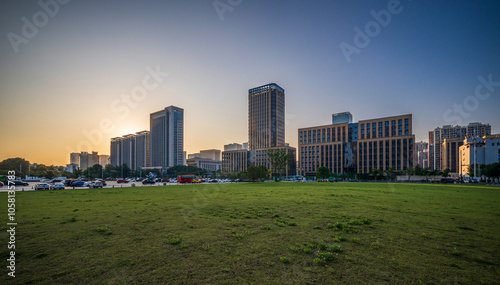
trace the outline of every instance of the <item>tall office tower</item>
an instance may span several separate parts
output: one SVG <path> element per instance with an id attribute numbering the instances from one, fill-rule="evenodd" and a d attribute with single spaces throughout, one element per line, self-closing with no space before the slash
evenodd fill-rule
<path id="1" fill-rule="evenodd" d="M 70 164 L 74 164 L 79 165 L 80 163 L 80 153 L 70 153 Z"/>
<path id="2" fill-rule="evenodd" d="M 79 165 L 81 170 L 84 170 L 88 168 L 89 166 L 88 159 L 89 153 L 87 152 L 81 152 L 79 156 L 81 157 L 79 159 L 80 163 Z"/>
<path id="3" fill-rule="evenodd" d="M 434 143 L 433 145 L 434 139 L 434 133 L 433 131 L 429 131 L 428 134 L 428 155 L 427 168 L 431 169 L 435 169 L 434 155 Z"/>
<path id="4" fill-rule="evenodd" d="M 183 165 L 184 159 L 184 150 L 183 137 L 184 121 L 183 117 L 184 109 L 173 106 L 169 106 L 163 110 L 150 114 L 150 166 L 155 167 L 161 167 L 166 168 L 178 165 Z"/>
<path id="5" fill-rule="evenodd" d="M 445 139 L 457 139 L 462 140 L 466 138 L 470 138 L 474 137 L 479 136 L 491 135 L 491 125 L 477 122 L 473 123 L 470 123 L 466 126 L 456 126 L 446 125 L 442 127 L 439 127 L 433 130 L 433 136 L 432 134 L 433 141 L 429 140 L 429 147 L 430 151 L 432 145 L 432 151 L 429 152 L 429 161 L 434 163 L 430 167 L 430 169 L 440 170 L 444 170 L 443 166 L 442 153 L 442 146 Z M 455 156 L 456 154 L 451 155 Z"/>
<path id="6" fill-rule="evenodd" d="M 99 155 L 99 164 L 103 167 L 104 167 L 108 164 L 111 162 L 109 162 L 110 156 L 111 155 Z"/>
<path id="7" fill-rule="evenodd" d="M 122 151 L 122 137 L 114 137 L 116 138 L 111 138 L 110 157 L 110 164 L 114 166 L 118 166 L 122 165 L 121 155 Z"/>
<path id="8" fill-rule="evenodd" d="M 88 155 L 88 167 L 91 167 L 97 164 L 99 164 L 99 157 L 98 152 L 94 152 L 94 150 L 92 153 Z"/>
<path id="9" fill-rule="evenodd" d="M 417 163 L 419 167 L 424 168 L 426 168 L 428 163 L 427 161 L 428 159 L 428 144 L 429 143 L 421 141 L 423 142 L 416 142 L 415 145 L 415 150 L 417 158 L 418 163 Z"/>
<path id="10" fill-rule="evenodd" d="M 135 143 L 134 141 L 135 147 L 134 151 L 135 165 L 135 170 L 139 170 L 143 167 L 148 167 L 149 165 L 149 161 L 150 157 L 149 156 L 150 132 L 148 131 L 140 131 L 142 132 L 137 132 L 135 136 L 134 137 Z"/>
<path id="11" fill-rule="evenodd" d="M 250 89 L 248 94 L 249 138 L 249 149 L 251 150 L 283 146 L 285 145 L 285 90 L 273 82 L 262 86 Z"/>
<path id="12" fill-rule="evenodd" d="M 130 169 L 134 170 L 136 169 L 135 164 L 134 150 L 135 148 L 135 138 L 134 134 L 129 134 L 122 137 L 121 159 L 121 163 L 127 165 Z"/>

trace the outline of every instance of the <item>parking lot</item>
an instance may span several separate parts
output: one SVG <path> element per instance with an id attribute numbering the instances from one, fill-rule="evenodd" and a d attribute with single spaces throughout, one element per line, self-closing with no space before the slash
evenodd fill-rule
<path id="1" fill-rule="evenodd" d="M 143 185 L 142 182 L 117 183 L 116 181 L 106 181 L 106 186 L 102 187 L 105 188 L 113 188 L 128 187 L 132 187 L 132 183 L 133 184 L 137 187 L 150 186 L 163 186 L 164 184 L 163 182 L 159 182 L 154 184 L 151 184 Z M 35 189 L 35 185 L 41 182 L 28 182 L 29 186 L 15 186 L 15 190 L 18 191 L 34 191 Z M 65 188 L 66 190 L 71 189 L 88 189 L 88 187 L 72 187 L 66 186 Z M 4 187 L 0 187 L 0 192 L 5 192 L 9 191 L 7 186 L 2 186 Z M 164 183 L 167 185 L 178 185 L 178 183 Z M 53 184 L 47 183 L 51 186 Z"/>

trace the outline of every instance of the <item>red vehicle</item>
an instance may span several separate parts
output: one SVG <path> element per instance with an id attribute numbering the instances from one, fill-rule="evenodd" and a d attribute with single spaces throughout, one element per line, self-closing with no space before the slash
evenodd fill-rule
<path id="1" fill-rule="evenodd" d="M 196 179 L 195 175 L 181 175 L 177 177 L 177 182 L 180 183 L 191 183 Z"/>
<path id="2" fill-rule="evenodd" d="M 119 179 L 118 178 L 117 183 L 127 183 L 130 181 L 123 179 Z"/>

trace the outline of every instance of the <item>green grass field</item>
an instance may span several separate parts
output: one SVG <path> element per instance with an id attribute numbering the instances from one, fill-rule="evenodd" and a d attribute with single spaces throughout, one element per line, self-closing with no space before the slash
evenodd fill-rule
<path id="1" fill-rule="evenodd" d="M 410 284 L 498 284 L 500 277 L 500 188 L 483 186 L 435 185 L 368 183 L 271 183 L 254 184 L 192 185 L 89 190 L 85 189 L 36 192 L 16 192 L 16 278 L 7 277 L 8 240 L 7 225 L 7 193 L 0 193 L 0 213 L 4 216 L 0 234 L 2 269 L 1 284 L 236 284 L 346 284 L 375 283 Z"/>

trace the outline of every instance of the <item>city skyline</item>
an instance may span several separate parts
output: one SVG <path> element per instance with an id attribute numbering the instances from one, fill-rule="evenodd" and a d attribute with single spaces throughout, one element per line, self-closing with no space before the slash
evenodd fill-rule
<path id="1" fill-rule="evenodd" d="M 444 125 L 466 125 L 473 122 L 490 123 L 492 135 L 500 133 L 500 119 L 496 112 L 500 103 L 500 57 L 498 53 L 500 22 L 495 16 L 499 5 L 493 1 L 462 3 L 458 5 L 451 1 L 432 3 L 409 1 L 377 1 L 366 3 L 330 1 L 284 3 L 280 1 L 244 1 L 224 12 L 216 9 L 212 2 L 195 1 L 143 4 L 139 2 L 112 3 L 40 1 L 43 3 L 59 3 L 56 8 L 33 3 L 1 2 L 0 49 L 0 90 L 3 106 L 0 116 L 5 134 L 1 143 L 0 160 L 12 157 L 22 157 L 34 163 L 61 165 L 69 163 L 69 153 L 83 151 L 109 154 L 111 138 L 149 129 L 149 114 L 172 104 L 184 109 L 184 150 L 192 154 L 201 149 L 222 149 L 226 143 L 248 141 L 247 118 L 248 89 L 273 82 L 286 89 L 285 141 L 297 148 L 297 129 L 329 124 L 332 113 L 351 111 L 354 121 L 413 113 L 413 131 L 416 141 L 427 141 L 428 132 Z M 39 11 L 48 14 L 46 24 L 43 17 L 33 18 Z"/>

